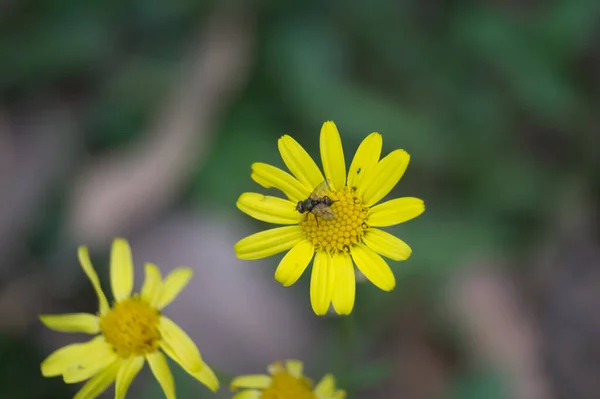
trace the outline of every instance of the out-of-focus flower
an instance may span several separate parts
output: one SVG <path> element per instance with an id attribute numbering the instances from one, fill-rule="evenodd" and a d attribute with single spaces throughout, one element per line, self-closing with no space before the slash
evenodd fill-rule
<path id="1" fill-rule="evenodd" d="M 269 374 L 246 375 L 235 377 L 231 383 L 231 390 L 244 389 L 235 394 L 232 399 L 343 399 L 347 396 L 345 391 L 336 389 L 335 378 L 330 374 L 326 375 L 313 389 L 313 385 L 312 381 L 303 375 L 303 366 L 302 362 L 295 360 L 287 360 L 284 365 L 280 362 L 273 363 L 268 368 Z"/>
<path id="2" fill-rule="evenodd" d="M 78 249 L 79 260 L 84 271 L 90 280 L 99 299 L 99 315 L 89 314 L 41 315 L 40 319 L 48 328 L 65 332 L 76 332 L 98 335 L 87 342 L 72 344 L 57 350 L 44 360 L 41 365 L 42 374 L 47 377 L 62 375 L 65 383 L 75 383 L 90 379 L 74 397 L 78 399 L 91 399 L 98 396 L 116 381 L 115 398 L 124 398 L 132 381 L 147 361 L 168 399 L 176 399 L 174 380 L 162 350 L 190 374 L 214 392 L 219 388 L 219 382 L 211 368 L 204 363 L 195 344 L 183 330 L 160 312 L 181 292 L 192 276 L 192 270 L 188 268 L 178 268 L 162 279 L 159 269 L 154 264 L 145 264 L 145 280 L 140 294 L 131 294 L 133 287 L 133 263 L 129 244 L 123 239 L 115 239 L 112 246 L 110 261 L 110 280 L 115 303 L 110 307 L 91 262 L 86 246 Z"/>

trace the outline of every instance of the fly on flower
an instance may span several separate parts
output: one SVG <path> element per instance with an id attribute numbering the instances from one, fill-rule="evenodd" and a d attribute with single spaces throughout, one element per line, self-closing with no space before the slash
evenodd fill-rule
<path id="1" fill-rule="evenodd" d="M 310 195 L 308 199 L 297 201 L 296 210 L 301 213 L 305 213 L 306 212 L 311 213 L 315 216 L 315 220 L 318 226 L 318 221 L 317 216 L 325 220 L 331 220 L 335 219 L 335 215 L 331 207 L 335 201 L 330 198 L 327 194 L 331 191 L 330 187 L 329 180 L 325 180 L 317 186 Z"/>
<path id="2" fill-rule="evenodd" d="M 313 311 L 318 315 L 325 315 L 331 304 L 338 314 L 346 315 L 352 312 L 355 300 L 355 265 L 365 277 L 381 290 L 390 291 L 396 286 L 395 277 L 388 263 L 382 256 L 394 261 L 403 261 L 410 257 L 412 250 L 405 242 L 383 229 L 415 218 L 425 210 L 424 202 L 419 198 L 407 197 L 384 200 L 404 174 L 410 159 L 406 151 L 397 149 L 382 157 L 382 136 L 375 132 L 368 135 L 358 147 L 348 169 L 346 163 L 340 135 L 334 123 L 329 121 L 323 124 L 320 136 L 320 146 L 323 171 L 301 145 L 289 135 L 282 136 L 278 142 L 279 152 L 290 173 L 265 163 L 253 163 L 251 178 L 263 187 L 279 189 L 286 198 L 271 196 L 250 192 L 241 194 L 236 204 L 241 211 L 259 220 L 283 226 L 256 233 L 237 242 L 234 247 L 238 258 L 250 260 L 264 258 L 287 250 L 275 272 L 275 279 L 286 287 L 295 283 L 312 262 L 310 298 Z M 315 218 L 302 214 L 312 212 Z M 327 222 L 320 224 L 318 218 Z"/>

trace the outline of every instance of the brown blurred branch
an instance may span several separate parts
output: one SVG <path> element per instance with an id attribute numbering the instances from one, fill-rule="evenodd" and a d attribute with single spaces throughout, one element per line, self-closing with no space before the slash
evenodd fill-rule
<path id="1" fill-rule="evenodd" d="M 531 309 L 524 307 L 516 287 L 502 267 L 489 261 L 480 263 L 477 267 L 467 268 L 457 275 L 450 291 L 450 303 L 464 325 L 475 356 L 478 360 L 500 369 L 511 383 L 512 397 L 516 399 L 549 399 L 553 397 L 545 374 L 542 356 L 542 338 L 532 315 L 528 313 Z"/>
<path id="2" fill-rule="evenodd" d="M 223 110 L 232 100 L 247 78 L 253 46 L 252 18 L 247 15 L 216 12 L 192 51 L 189 63 L 182 67 L 180 80 L 154 125 L 143 140 L 100 159 L 95 160 L 77 177 L 72 198 L 72 209 L 67 219 L 70 235 L 90 245 L 105 243 L 112 237 L 141 224 L 177 198 L 189 177 L 195 163 L 202 158 Z"/>

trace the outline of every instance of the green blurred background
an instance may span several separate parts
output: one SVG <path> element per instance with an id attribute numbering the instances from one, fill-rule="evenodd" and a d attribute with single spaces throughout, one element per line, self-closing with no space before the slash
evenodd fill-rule
<path id="1" fill-rule="evenodd" d="M 95 312 L 96 299 L 76 260 L 76 246 L 86 244 L 105 284 L 111 238 L 122 235 L 131 241 L 137 270 L 148 260 L 168 269 L 185 263 L 196 270 L 195 280 L 167 312 L 194 337 L 207 362 L 224 374 L 219 398 L 229 398 L 227 379 L 238 373 L 261 373 L 270 361 L 292 357 L 306 361 L 306 373 L 314 379 L 333 371 L 351 398 L 411 399 L 600 398 L 600 252 L 598 237 L 600 110 L 600 2 L 589 0 L 553 1 L 291 1 L 287 2 L 145 1 L 4 0 L 0 5 L 0 398 L 68 398 L 78 387 L 41 377 L 38 364 L 57 347 L 83 339 L 43 329 L 36 316 L 41 313 Z M 384 154 L 401 147 L 411 153 L 411 165 L 392 195 L 423 197 L 428 209 L 418 219 L 391 229 L 414 248 L 411 259 L 391 265 L 399 282 L 393 293 L 382 293 L 369 284 L 360 284 L 353 316 L 317 318 L 310 313 L 307 275 L 292 288 L 284 289 L 271 277 L 281 256 L 248 263 L 236 260 L 231 247 L 238 239 L 267 227 L 236 210 L 235 199 L 244 191 L 266 192 L 250 180 L 250 164 L 259 161 L 284 166 L 277 152 L 277 137 L 288 132 L 318 160 L 318 132 L 325 120 L 335 120 L 342 136 L 347 163 L 363 137 L 376 130 L 384 136 Z M 173 365 L 179 398 L 216 398 Z M 132 385 L 130 398 L 159 398 L 163 395 L 147 369 Z"/>

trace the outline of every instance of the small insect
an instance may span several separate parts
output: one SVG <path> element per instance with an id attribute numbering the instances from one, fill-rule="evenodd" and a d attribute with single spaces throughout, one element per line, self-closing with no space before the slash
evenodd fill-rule
<path id="1" fill-rule="evenodd" d="M 320 184 L 318 185 L 306 200 L 298 201 L 296 206 L 296 210 L 301 213 L 309 212 L 313 214 L 318 226 L 318 221 L 317 216 L 318 216 L 325 220 L 331 220 L 335 218 L 331 205 L 336 202 L 326 195 L 325 194 L 330 191 L 329 180 L 325 180 Z"/>

